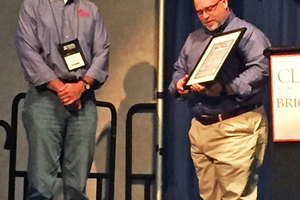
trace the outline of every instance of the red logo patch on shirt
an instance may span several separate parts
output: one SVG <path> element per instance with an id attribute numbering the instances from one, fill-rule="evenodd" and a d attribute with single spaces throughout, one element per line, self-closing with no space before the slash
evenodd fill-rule
<path id="1" fill-rule="evenodd" d="M 78 11 L 77 11 L 80 17 L 81 16 L 82 17 L 89 16 L 89 13 L 86 11 L 82 9 L 78 9 Z"/>

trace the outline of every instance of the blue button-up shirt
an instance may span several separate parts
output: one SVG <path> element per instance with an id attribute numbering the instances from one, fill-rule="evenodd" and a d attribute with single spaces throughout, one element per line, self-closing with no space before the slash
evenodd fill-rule
<path id="1" fill-rule="evenodd" d="M 58 78 L 64 80 L 76 81 L 82 76 L 87 75 L 93 78 L 100 83 L 104 83 L 108 75 L 109 49 L 109 43 L 106 29 L 97 7 L 92 2 L 77 0 L 69 0 L 65 5 L 63 0 L 25 0 L 20 8 L 19 17 L 19 22 L 16 34 L 15 41 L 16 48 L 26 80 L 35 86 L 40 86 Z M 75 39 L 78 38 L 81 47 L 87 61 L 87 65 L 83 68 L 70 72 L 68 71 L 58 50 L 58 45 Z"/>
<path id="2" fill-rule="evenodd" d="M 247 29 L 237 46 L 230 55 L 222 67 L 220 72 L 216 80 L 222 84 L 229 84 L 232 89 L 235 93 L 235 95 L 229 95 L 225 97 L 214 97 L 205 95 L 201 93 L 191 92 L 182 99 L 188 98 L 188 104 L 191 111 L 194 116 L 205 115 L 212 115 L 229 112 L 240 107 L 261 103 L 264 95 L 265 83 L 267 82 L 269 74 L 269 60 L 263 55 L 263 51 L 270 46 L 270 42 L 262 32 L 254 26 L 247 22 L 236 17 L 232 11 L 225 21 L 217 30 L 212 32 L 204 28 L 199 29 L 189 35 L 182 49 L 178 59 L 174 66 L 175 71 L 173 75 L 172 81 L 168 88 L 171 94 L 178 94 L 175 86 L 176 82 L 186 74 L 190 74 L 208 43 L 212 36 L 216 31 L 223 32 L 239 28 L 246 27 Z"/>

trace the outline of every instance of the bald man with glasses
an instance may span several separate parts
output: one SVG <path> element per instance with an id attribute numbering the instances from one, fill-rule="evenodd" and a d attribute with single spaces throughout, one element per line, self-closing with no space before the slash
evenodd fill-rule
<path id="1" fill-rule="evenodd" d="M 187 100 L 189 108 L 193 117 L 189 133 L 191 145 L 191 154 L 198 179 L 200 195 L 204 200 L 235 200 L 242 199 L 253 200 L 257 199 L 257 185 L 259 168 L 262 164 L 267 142 L 268 122 L 262 102 L 265 88 L 269 75 L 268 59 L 263 56 L 263 50 L 271 45 L 267 37 L 255 26 L 237 17 L 229 7 L 228 0 L 194 0 L 194 4 L 197 15 L 203 26 L 189 35 L 174 66 L 172 81 L 169 86 L 169 92 L 180 100 Z M 207 84 L 194 83 L 188 88 L 184 86 L 198 60 L 213 35 L 237 29 L 246 28 L 245 32 L 237 46 L 232 51 L 214 82 Z"/>

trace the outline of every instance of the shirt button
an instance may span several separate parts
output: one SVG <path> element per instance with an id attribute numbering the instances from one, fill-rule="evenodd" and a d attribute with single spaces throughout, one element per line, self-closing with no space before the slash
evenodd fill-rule
<path id="1" fill-rule="evenodd" d="M 65 36 L 67 38 L 70 36 Z"/>

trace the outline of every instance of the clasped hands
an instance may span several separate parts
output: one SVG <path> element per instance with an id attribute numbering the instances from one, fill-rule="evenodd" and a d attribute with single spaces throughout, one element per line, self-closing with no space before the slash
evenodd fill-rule
<path id="1" fill-rule="evenodd" d="M 80 81 L 76 83 L 66 83 L 60 88 L 59 89 L 57 93 L 62 103 L 70 110 L 80 110 L 82 107 L 80 99 L 81 95 L 84 91 L 84 83 Z"/>
<path id="2" fill-rule="evenodd" d="M 218 82 L 206 85 L 202 85 L 197 83 L 192 84 L 187 90 L 184 86 L 188 78 L 188 75 L 185 75 L 184 77 L 178 80 L 176 84 L 176 88 L 179 94 L 188 94 L 191 90 L 193 91 L 202 93 L 209 96 L 219 96 L 221 91 L 222 91 L 222 85 Z"/>

